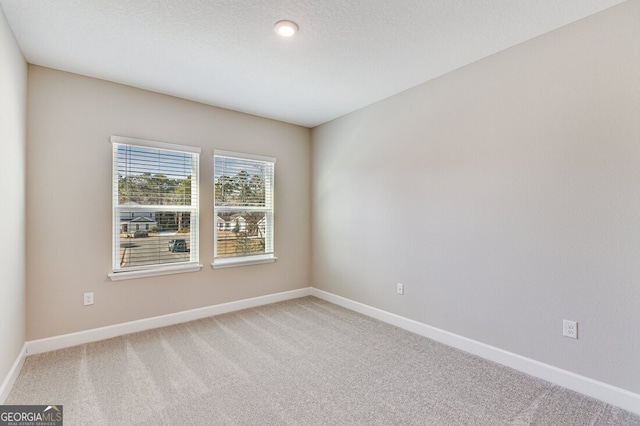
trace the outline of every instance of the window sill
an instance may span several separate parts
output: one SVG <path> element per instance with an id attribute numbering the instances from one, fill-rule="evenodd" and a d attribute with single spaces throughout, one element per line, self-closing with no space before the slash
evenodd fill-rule
<path id="1" fill-rule="evenodd" d="M 108 274 L 109 278 L 113 281 L 141 278 L 165 275 L 194 272 L 200 271 L 203 266 L 199 264 L 189 264 L 191 265 L 168 266 L 142 270 L 128 271 L 112 272 Z"/>
<path id="2" fill-rule="evenodd" d="M 212 268 L 215 269 L 235 267 L 253 265 L 271 263 L 275 262 L 278 258 L 273 255 L 267 255 L 263 256 L 251 256 L 235 258 L 223 258 L 215 259 L 211 264 Z"/>

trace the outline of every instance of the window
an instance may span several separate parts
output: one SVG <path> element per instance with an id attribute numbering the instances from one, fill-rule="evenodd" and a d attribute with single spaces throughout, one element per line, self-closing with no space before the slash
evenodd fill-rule
<path id="1" fill-rule="evenodd" d="M 274 253 L 274 173 L 275 158 L 271 158 L 215 150 L 214 155 L 214 262 L 213 267 L 223 267 L 272 262 L 276 260 Z"/>
<path id="2" fill-rule="evenodd" d="M 114 280 L 199 270 L 198 243 L 198 198 L 199 148 L 121 137 L 112 135 L 113 155 L 113 258 L 112 273 L 108 275 Z"/>

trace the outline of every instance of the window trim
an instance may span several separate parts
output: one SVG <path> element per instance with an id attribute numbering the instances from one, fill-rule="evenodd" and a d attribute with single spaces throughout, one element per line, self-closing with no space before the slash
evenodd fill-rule
<path id="1" fill-rule="evenodd" d="M 221 150 L 214 149 L 213 154 L 213 165 L 214 169 L 213 184 L 214 188 L 213 207 L 213 212 L 214 222 L 213 227 L 214 241 L 213 245 L 214 257 L 210 267 L 217 269 L 252 265 L 272 263 L 278 259 L 275 253 L 275 170 L 276 158 L 272 157 Z M 272 163 L 273 169 L 273 175 L 271 193 L 271 197 L 272 207 L 270 212 L 272 217 L 271 245 L 273 248 L 272 252 L 267 254 L 249 254 L 241 256 L 227 257 L 217 257 L 218 227 L 215 222 L 217 215 L 215 193 L 215 160 L 216 156 L 222 156 L 236 159 Z"/>
<path id="2" fill-rule="evenodd" d="M 203 265 L 198 263 L 191 264 L 168 266 L 159 266 L 148 269 L 130 270 L 116 272 L 112 271 L 107 275 L 112 281 L 116 281 L 141 278 L 166 275 L 193 272 L 197 272 L 202 269 Z"/>
<path id="3" fill-rule="evenodd" d="M 201 154 L 201 148 L 186 145 L 174 144 L 150 140 L 119 136 L 115 135 L 111 135 L 110 140 L 110 144 L 121 144 L 143 146 L 143 147 L 185 152 L 196 154 Z"/>
<path id="4" fill-rule="evenodd" d="M 109 142 L 112 146 L 112 219 L 111 232 L 112 236 L 111 257 L 111 270 L 107 275 L 113 281 L 190 272 L 198 272 L 202 267 L 199 257 L 199 248 L 196 252 L 195 259 L 188 262 L 146 265 L 124 269 L 115 268 L 115 259 L 114 255 L 118 242 L 120 212 L 116 199 L 118 192 L 118 181 L 114 174 L 115 167 L 115 145 L 129 145 L 148 148 L 181 152 L 196 155 L 196 161 L 194 167 L 194 171 L 197 195 L 195 203 L 191 208 L 195 214 L 195 222 L 191 216 L 192 233 L 191 240 L 195 240 L 196 246 L 199 246 L 199 223 L 200 183 L 199 179 L 200 173 L 200 160 L 201 148 L 185 145 L 173 144 L 156 141 L 111 135 Z M 165 206 L 155 206 L 160 210 L 166 210 Z M 141 211 L 148 211 L 148 207 L 140 207 Z"/>
<path id="5" fill-rule="evenodd" d="M 235 267 L 271 263 L 275 262 L 278 258 L 273 254 L 262 254 L 260 255 L 247 255 L 239 257 L 225 258 L 221 258 L 215 259 L 211 264 L 212 269 L 218 269 Z"/>

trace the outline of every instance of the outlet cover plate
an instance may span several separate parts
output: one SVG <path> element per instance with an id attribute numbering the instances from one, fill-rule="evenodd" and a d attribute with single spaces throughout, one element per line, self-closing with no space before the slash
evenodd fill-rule
<path id="1" fill-rule="evenodd" d="M 95 304 L 94 303 L 94 293 L 92 292 L 87 292 L 89 293 L 84 293 L 84 305 L 86 306 Z"/>
<path id="2" fill-rule="evenodd" d="M 569 320 L 563 320 L 563 336 L 576 339 L 578 338 L 577 322 Z"/>

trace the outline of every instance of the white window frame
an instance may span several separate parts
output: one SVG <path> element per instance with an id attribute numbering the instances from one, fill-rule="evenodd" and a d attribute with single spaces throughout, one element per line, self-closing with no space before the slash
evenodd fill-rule
<path id="1" fill-rule="evenodd" d="M 203 267 L 199 262 L 199 160 L 201 148 L 189 146 L 112 135 L 110 139 L 113 154 L 112 189 L 112 212 L 113 216 L 112 225 L 112 270 L 108 275 L 112 281 L 122 280 L 198 271 Z M 135 211 L 145 212 L 172 211 L 181 210 L 190 212 L 190 240 L 191 244 L 190 257 L 188 262 L 149 265 L 134 267 L 120 268 L 117 254 L 120 252 L 120 215 L 122 210 L 131 211 L 133 207 L 119 205 L 118 198 L 118 148 L 121 144 L 169 151 L 194 154 L 197 161 L 192 166 L 191 194 L 192 206 L 146 206 L 134 207 Z"/>
<path id="2" fill-rule="evenodd" d="M 221 150 L 214 150 L 214 157 L 213 161 L 214 167 L 214 198 L 213 202 L 214 206 L 214 258 L 211 265 L 214 269 L 270 263 L 274 263 L 277 259 L 274 246 L 275 234 L 274 221 L 275 223 L 275 170 L 276 158 Z M 257 207 L 247 207 L 243 208 L 236 206 L 216 206 L 215 191 L 215 158 L 219 156 L 266 163 L 270 163 L 273 171 L 273 177 L 265 182 L 265 190 L 269 195 L 265 200 L 267 205 L 263 208 Z M 230 257 L 218 257 L 218 229 L 217 222 L 218 212 L 225 211 L 239 211 L 237 210 L 256 211 L 265 211 L 265 251 L 268 253 L 256 255 L 242 255 Z"/>

